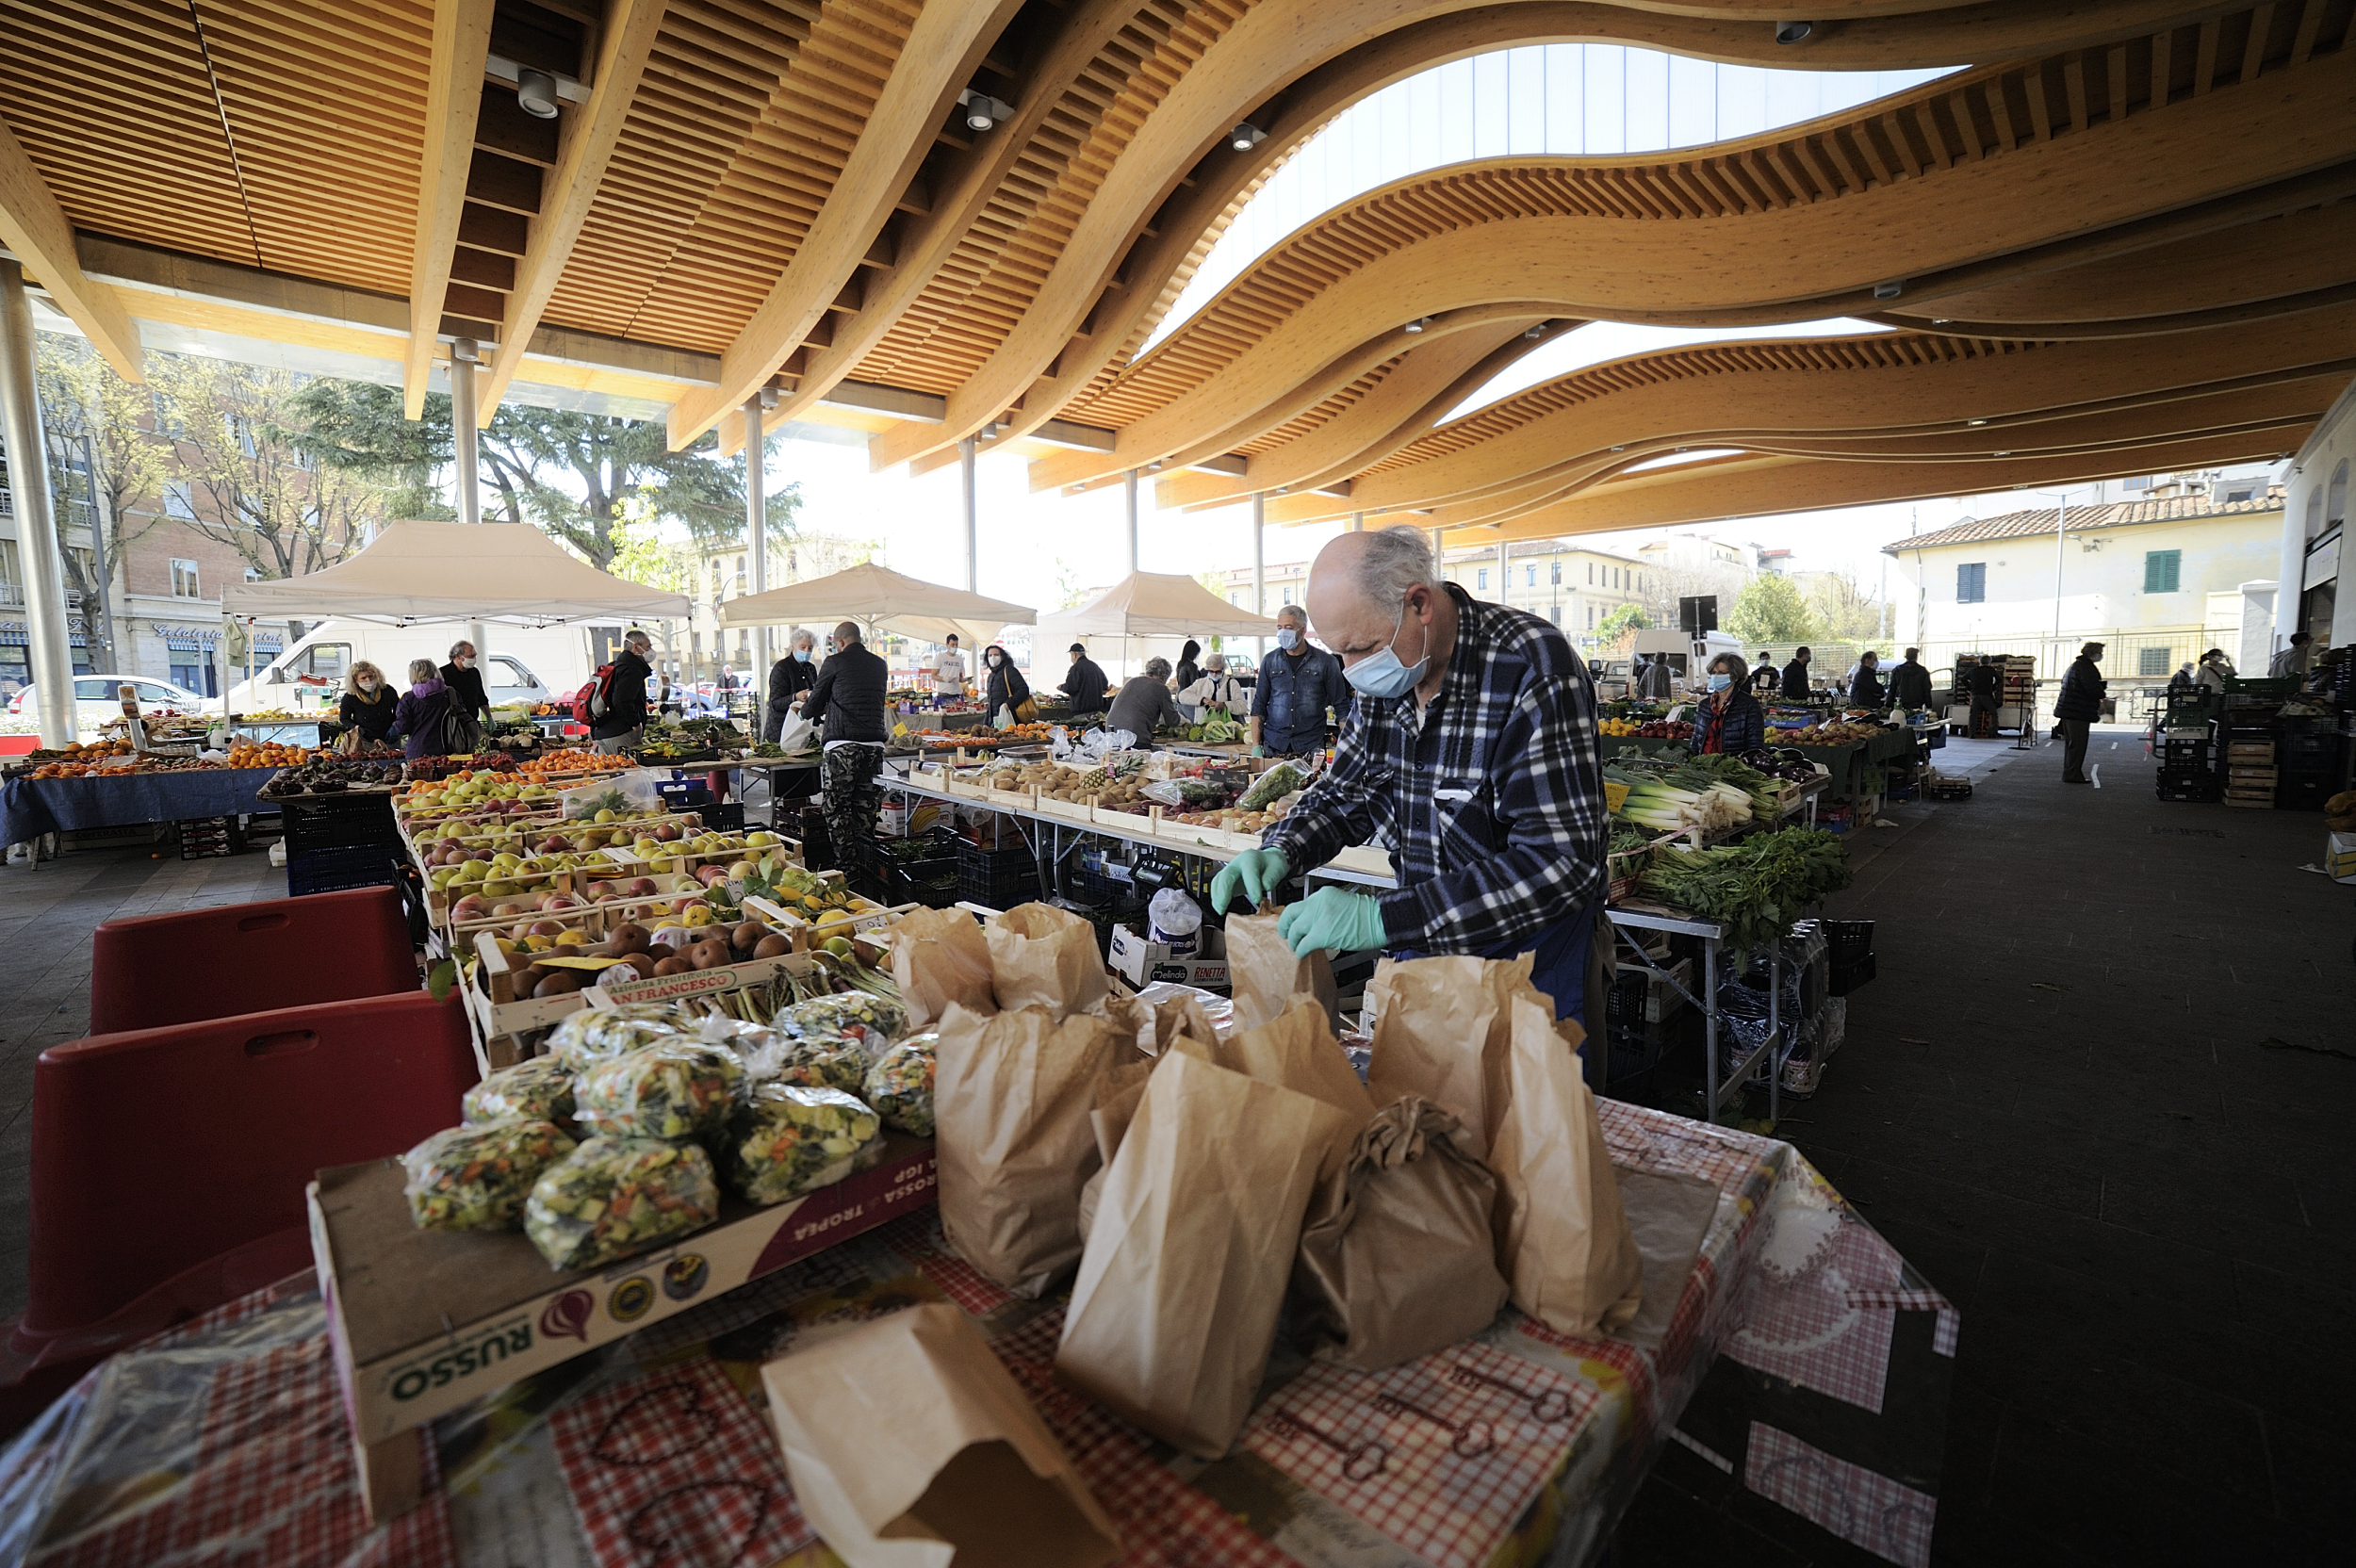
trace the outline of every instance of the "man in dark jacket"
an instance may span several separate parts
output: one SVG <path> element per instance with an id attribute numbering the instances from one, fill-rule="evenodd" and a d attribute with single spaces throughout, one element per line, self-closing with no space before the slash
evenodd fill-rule
<path id="1" fill-rule="evenodd" d="M 2098 717 L 2106 688 L 2097 664 L 2104 650 L 2104 644 L 2089 641 L 2065 674 L 2054 710 L 2056 730 L 2064 743 L 2064 783 L 2086 783 L 2084 767 L 2091 722 Z"/>
<path id="2" fill-rule="evenodd" d="M 876 876 L 875 833 L 880 800 L 878 782 L 887 733 L 885 712 L 889 670 L 886 661 L 864 647 L 857 623 L 839 623 L 834 631 L 835 651 L 823 664 L 806 700 L 805 712 L 824 723 L 824 808 L 835 863 L 856 890 L 876 898 L 883 892 Z"/>
<path id="3" fill-rule="evenodd" d="M 1780 696 L 1783 701 L 1792 703 L 1805 703 L 1811 697 L 1807 672 L 1812 652 L 1807 645 L 1796 647 L 1793 657 L 1781 673 Z"/>
<path id="4" fill-rule="evenodd" d="M 1327 739 L 1326 711 L 1332 708 L 1337 725 L 1347 721 L 1352 706 L 1353 694 L 1335 655 L 1309 645 L 1307 614 L 1300 605 L 1286 605 L 1277 612 L 1279 647 L 1264 656 L 1254 686 L 1247 737 L 1254 755 L 1300 756 L 1323 749 Z"/>
<path id="5" fill-rule="evenodd" d="M 1907 710 L 1928 709 L 1933 703 L 1933 687 L 1930 674 L 1919 662 L 1919 648 L 1905 649 L 1903 661 L 1890 672 L 1889 686 L 1890 700 L 1895 707 Z"/>
<path id="6" fill-rule="evenodd" d="M 625 636 L 623 646 L 613 664 L 613 677 L 604 715 L 592 718 L 593 750 L 605 754 L 619 754 L 639 744 L 648 710 L 648 684 L 653 673 L 650 662 L 651 638 L 643 629 L 632 628 Z"/>
<path id="7" fill-rule="evenodd" d="M 1088 658 L 1084 645 L 1076 642 L 1070 646 L 1071 662 L 1066 680 L 1059 688 L 1068 697 L 1072 718 L 1078 719 L 1103 713 L 1106 708 L 1107 677 L 1101 667 Z"/>
<path id="8" fill-rule="evenodd" d="M 440 667 L 439 676 L 450 694 L 451 708 L 483 724 L 487 724 L 490 707 L 477 650 L 470 642 L 462 640 L 450 648 L 450 662 Z"/>
<path id="9" fill-rule="evenodd" d="M 1763 698 L 1776 694 L 1780 684 L 1779 671 L 1773 663 L 1768 650 L 1761 650 L 1756 668 L 1749 673 L 1749 686 L 1753 694 Z"/>
<path id="10" fill-rule="evenodd" d="M 1861 655 L 1850 687 L 1849 706 L 1878 710 L 1885 706 L 1885 693 L 1879 675 L 1877 651 L 1867 649 Z"/>
<path id="11" fill-rule="evenodd" d="M 813 661 L 814 634 L 805 628 L 795 628 L 787 653 L 776 662 L 769 673 L 760 740 L 772 743 L 778 741 L 787 719 L 792 715 L 797 698 L 814 685 L 817 672 Z"/>

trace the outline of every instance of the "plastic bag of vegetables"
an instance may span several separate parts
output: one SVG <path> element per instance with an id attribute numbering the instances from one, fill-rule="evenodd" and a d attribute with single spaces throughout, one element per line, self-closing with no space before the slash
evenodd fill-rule
<path id="1" fill-rule="evenodd" d="M 401 1156 L 406 1177 L 404 1185 L 414 1223 L 421 1228 L 461 1231 L 498 1231 L 513 1228 L 542 1173 L 575 1152 L 575 1141 L 546 1119 L 511 1119 L 447 1129 L 430 1136 Z"/>
<path id="2" fill-rule="evenodd" d="M 1246 812 L 1264 809 L 1280 798 L 1304 787 L 1308 781 L 1306 775 L 1290 762 L 1281 762 L 1267 771 L 1237 803 L 1237 808 Z"/>
<path id="3" fill-rule="evenodd" d="M 691 1138 L 719 1132 L 744 1082 L 744 1065 L 728 1048 L 680 1036 L 597 1064 L 582 1075 L 578 1084 L 576 1119 L 593 1136 L 603 1138 Z"/>
<path id="4" fill-rule="evenodd" d="M 858 1098 L 838 1091 L 769 1081 L 754 1086 L 747 1103 L 732 1119 L 730 1174 L 734 1184 L 751 1201 L 770 1205 L 842 1180 L 881 1158 L 881 1119 Z"/>
<path id="5" fill-rule="evenodd" d="M 896 1001 L 859 991 L 813 998 L 780 1009 L 773 1019 L 773 1026 L 791 1037 L 842 1036 L 856 1041 L 872 1055 L 880 1054 L 890 1042 L 909 1031 L 910 1021 L 906 1008 Z"/>
<path id="6" fill-rule="evenodd" d="M 562 1270 L 598 1266 L 695 1231 L 717 1217 L 720 1197 L 712 1161 L 701 1147 L 691 1142 L 592 1137 L 542 1175 L 524 1206 L 524 1230 L 552 1267 Z"/>
<path id="7" fill-rule="evenodd" d="M 938 1031 L 927 1031 L 902 1040 L 884 1053 L 868 1070 L 862 1086 L 862 1097 L 889 1125 L 921 1136 L 932 1136 L 935 1131 L 934 1088 Z"/>
<path id="8" fill-rule="evenodd" d="M 574 1071 L 568 1063 L 553 1055 L 540 1055 L 493 1072 L 466 1091 L 461 1103 L 465 1122 L 478 1124 L 518 1118 L 548 1121 L 564 1129 L 572 1120 L 576 1110 Z"/>
<path id="9" fill-rule="evenodd" d="M 549 1035 L 548 1054 L 561 1058 L 578 1073 L 599 1062 L 664 1039 L 683 1037 L 692 1032 L 689 1022 L 669 1004 L 634 1004 L 607 1008 L 593 1007 L 566 1015 Z"/>
<path id="10" fill-rule="evenodd" d="M 832 1089 L 857 1095 L 864 1085 L 871 1057 L 860 1042 L 843 1034 L 814 1034 L 796 1038 L 784 1036 L 747 1057 L 748 1076 L 757 1081 L 776 1081 L 815 1088 Z"/>

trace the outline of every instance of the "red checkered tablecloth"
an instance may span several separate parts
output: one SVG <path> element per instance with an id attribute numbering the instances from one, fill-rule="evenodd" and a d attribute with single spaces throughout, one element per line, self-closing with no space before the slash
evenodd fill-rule
<path id="1" fill-rule="evenodd" d="M 932 1210 L 912 1214 L 623 1341 L 539 1374 L 434 1428 L 428 1464 L 450 1483 L 389 1527 L 364 1527 L 317 1294 L 305 1281 L 261 1293 L 102 1366 L 0 1461 L 0 1559 L 14 1540 L 37 1566 L 155 1562 L 483 1568 L 643 1568 L 831 1561 L 796 1509 L 759 1391 L 757 1368 L 817 1325 L 871 1317 L 925 1300 L 952 1300 L 977 1320 L 1123 1532 L 1126 1563 L 1171 1568 L 1336 1562 L 1446 1567 L 1591 1560 L 1670 1433 L 1757 1491 L 1895 1562 L 1924 1562 L 1935 1499 L 1876 1470 L 1851 1420 L 1811 1429 L 1826 1396 L 1881 1421 L 1891 1379 L 1942 1377 L 1955 1350 L 1955 1315 L 1788 1145 L 1606 1102 L 1603 1131 L 1616 1163 L 1703 1178 L 1719 1189 L 1719 1204 L 1658 1347 L 1562 1335 L 1511 1310 L 1474 1340 L 1376 1374 L 1277 1350 L 1259 1406 L 1232 1452 L 1208 1463 L 1175 1453 L 1053 1380 L 1063 1306 L 1009 1298 L 950 1251 Z M 120 1418 L 126 1399 L 164 1412 L 142 1426 Z M 1914 1398 L 1890 1407 L 1938 1415 L 1944 1400 Z"/>

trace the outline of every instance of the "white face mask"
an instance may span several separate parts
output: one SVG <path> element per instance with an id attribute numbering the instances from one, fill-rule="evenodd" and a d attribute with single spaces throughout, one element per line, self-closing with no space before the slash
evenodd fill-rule
<path id="1" fill-rule="evenodd" d="M 379 683 L 372 678 L 360 678 L 356 683 L 359 690 L 365 693 L 374 691 Z"/>
<path id="2" fill-rule="evenodd" d="M 1391 643 L 1382 650 L 1344 669 L 1345 679 L 1360 694 L 1376 699 L 1394 699 L 1404 695 L 1420 682 L 1429 665 L 1430 627 L 1425 627 L 1425 653 L 1411 666 L 1402 662 L 1396 651 L 1397 643 L 1403 630 L 1408 607 L 1403 601 Z"/>

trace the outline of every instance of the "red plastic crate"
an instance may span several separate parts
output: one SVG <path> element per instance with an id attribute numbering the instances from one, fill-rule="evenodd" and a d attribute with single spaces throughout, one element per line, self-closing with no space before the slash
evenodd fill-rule
<path id="1" fill-rule="evenodd" d="M 390 887 L 369 887 L 324 894 L 106 922 L 93 933 L 91 1034 L 107 1035 L 278 1008 L 415 990 L 420 982 L 399 894 Z"/>

